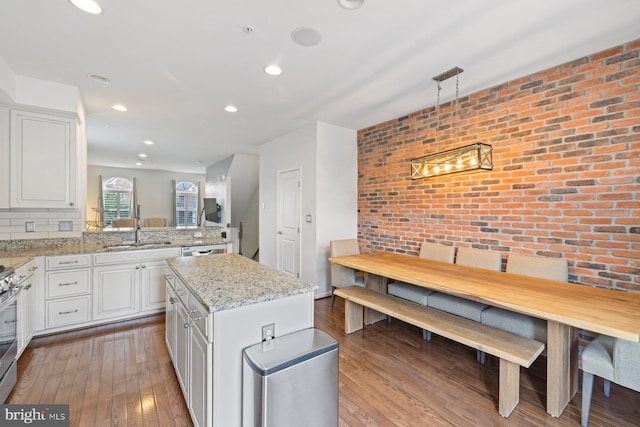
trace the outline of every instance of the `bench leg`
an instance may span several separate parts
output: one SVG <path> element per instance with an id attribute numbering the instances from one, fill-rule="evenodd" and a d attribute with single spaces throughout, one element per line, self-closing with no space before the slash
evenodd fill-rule
<path id="1" fill-rule="evenodd" d="M 348 334 L 363 329 L 363 306 L 348 300 L 345 300 L 345 333 Z"/>
<path id="2" fill-rule="evenodd" d="M 499 411 L 500 415 L 506 418 L 508 417 L 519 402 L 519 382 L 520 366 L 516 364 L 500 358 L 499 391 Z"/>

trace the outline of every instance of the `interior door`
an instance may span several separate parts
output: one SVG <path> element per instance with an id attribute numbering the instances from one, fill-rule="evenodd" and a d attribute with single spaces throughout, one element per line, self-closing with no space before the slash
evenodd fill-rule
<path id="1" fill-rule="evenodd" d="M 300 195 L 301 190 L 300 183 L 300 169 L 295 170 L 281 171 L 278 176 L 278 205 L 277 216 L 278 220 L 277 229 L 277 264 L 278 270 L 283 271 L 299 278 L 300 268 Z"/>

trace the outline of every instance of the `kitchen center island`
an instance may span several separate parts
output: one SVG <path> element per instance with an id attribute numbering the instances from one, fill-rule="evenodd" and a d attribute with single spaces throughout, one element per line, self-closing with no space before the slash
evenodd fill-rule
<path id="1" fill-rule="evenodd" d="M 242 349 L 262 340 L 263 326 L 274 324 L 275 337 L 313 327 L 314 286 L 237 254 L 217 254 L 205 256 L 168 259 L 166 307 L 166 343 L 193 422 L 195 426 L 240 426 L 242 409 Z"/>

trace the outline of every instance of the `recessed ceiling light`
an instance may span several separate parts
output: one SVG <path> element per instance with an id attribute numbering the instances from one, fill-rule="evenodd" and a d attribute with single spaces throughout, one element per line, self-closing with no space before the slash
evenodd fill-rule
<path id="1" fill-rule="evenodd" d="M 202 165 L 204 163 L 200 160 L 197 160 L 195 163 L 198 165 Z"/>
<path id="2" fill-rule="evenodd" d="M 102 9 L 100 5 L 96 1 L 92 0 L 70 0 L 71 3 L 76 7 L 85 12 L 96 15 L 102 13 Z"/>
<path id="3" fill-rule="evenodd" d="M 350 10 L 358 9 L 359 8 L 363 5 L 364 1 L 365 0 L 338 0 L 338 4 L 345 9 Z"/>
<path id="4" fill-rule="evenodd" d="M 264 68 L 264 72 L 267 74 L 274 76 L 280 75 L 282 73 L 282 69 L 276 65 L 269 65 Z"/>
<path id="5" fill-rule="evenodd" d="M 154 145 L 154 142 L 150 140 L 145 140 L 143 143 L 147 145 Z"/>
<path id="6" fill-rule="evenodd" d="M 141 166 L 144 164 L 141 162 L 136 162 L 135 165 L 137 166 Z"/>
<path id="7" fill-rule="evenodd" d="M 143 153 L 141 153 L 137 156 L 141 158 L 146 158 L 147 156 L 147 154 Z"/>
<path id="8" fill-rule="evenodd" d="M 100 75 L 94 74 L 89 74 L 87 77 L 90 79 L 95 81 L 99 83 L 105 84 L 109 84 L 110 82 L 110 80 L 106 77 Z"/>
<path id="9" fill-rule="evenodd" d="M 232 105 L 228 105 L 224 107 L 224 110 L 228 112 L 236 112 L 238 111 L 237 107 L 236 107 Z"/>
<path id="10" fill-rule="evenodd" d="M 322 38 L 321 34 L 316 30 L 312 28 L 304 27 L 300 27 L 293 30 L 291 36 L 293 42 L 301 46 L 308 47 L 314 46 L 318 44 Z"/>
<path id="11" fill-rule="evenodd" d="M 114 109 L 114 110 L 122 112 L 126 112 L 128 110 L 127 107 L 121 104 L 116 104 L 111 107 Z"/>

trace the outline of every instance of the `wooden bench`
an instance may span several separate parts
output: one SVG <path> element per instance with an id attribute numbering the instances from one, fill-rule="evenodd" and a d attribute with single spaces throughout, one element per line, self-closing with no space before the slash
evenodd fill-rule
<path id="1" fill-rule="evenodd" d="M 336 289 L 333 293 L 345 299 L 345 332 L 348 334 L 363 329 L 363 308 L 366 307 L 416 326 L 473 348 L 500 358 L 499 399 L 499 414 L 507 418 L 519 402 L 519 386 L 520 366 L 528 368 L 542 352 L 544 348 L 543 343 L 490 327 L 483 324 L 395 297 L 357 286 Z"/>

